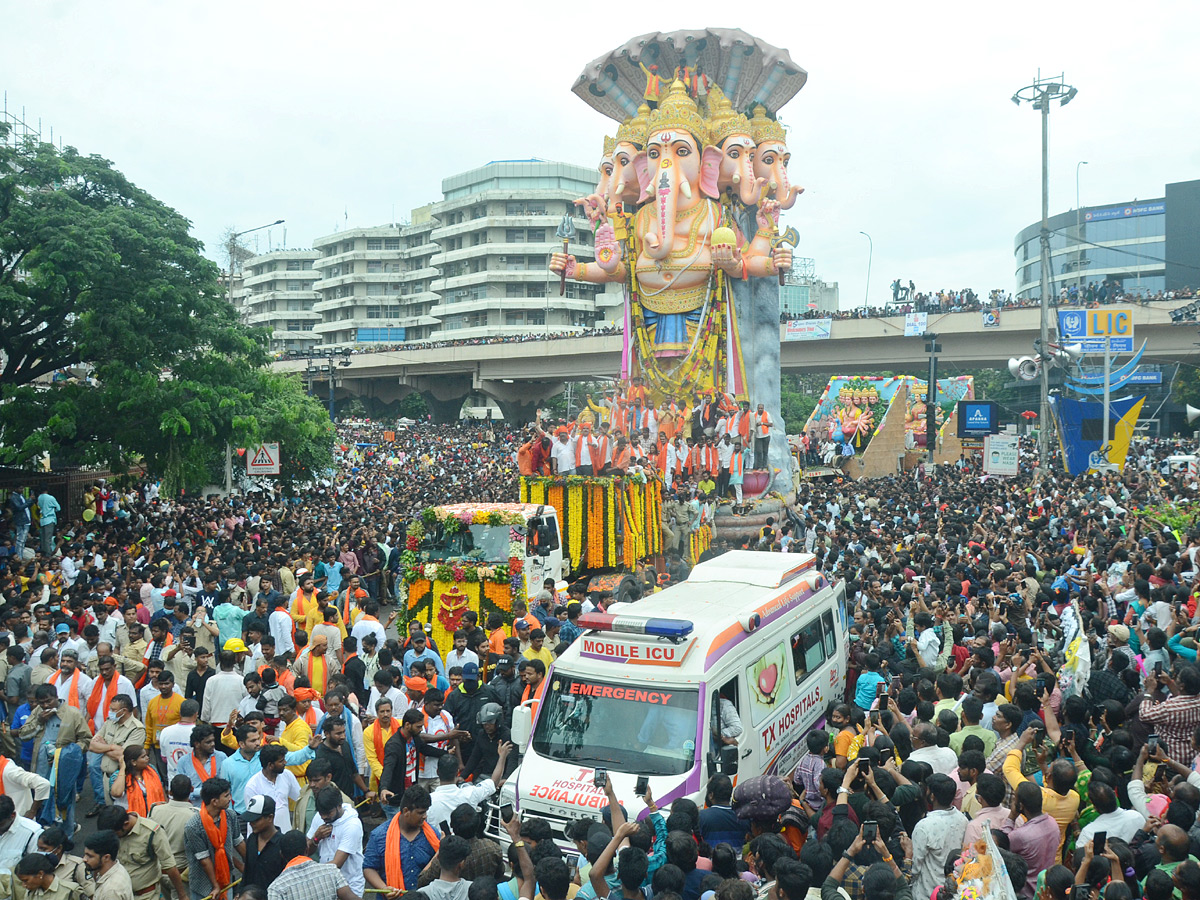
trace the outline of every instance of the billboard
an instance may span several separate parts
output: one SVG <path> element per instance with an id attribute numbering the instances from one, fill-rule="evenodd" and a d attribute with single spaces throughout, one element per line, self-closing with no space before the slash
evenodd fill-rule
<path id="1" fill-rule="evenodd" d="M 1103 352 L 1106 338 L 1112 353 L 1133 353 L 1134 324 L 1132 307 L 1102 307 L 1095 309 L 1060 310 L 1058 314 L 1058 327 L 1060 338 L 1063 342 L 1078 342 L 1085 352 Z"/>
<path id="2" fill-rule="evenodd" d="M 823 340 L 831 338 L 832 318 L 792 320 L 785 323 L 784 341 L 802 341 Z"/>
<path id="3" fill-rule="evenodd" d="M 981 437 L 999 432 L 999 412 L 997 404 L 993 401 L 985 401 L 963 400 L 957 404 L 957 437 L 962 438 Z"/>
<path id="4" fill-rule="evenodd" d="M 1093 209 L 1084 213 L 1084 221 L 1089 222 L 1153 215 L 1165 214 L 1165 200 L 1139 204 L 1135 203 L 1122 206 Z"/>
<path id="5" fill-rule="evenodd" d="M 995 328 L 999 328 L 1001 323 L 1000 318 L 1000 309 L 982 310 L 982 324 L 985 329 Z"/>
<path id="6" fill-rule="evenodd" d="M 1006 435 L 995 434 L 984 437 L 983 460 L 983 469 L 985 474 L 1000 476 L 1017 476 L 1019 464 L 1018 439 L 1015 435 Z"/>
<path id="7" fill-rule="evenodd" d="M 906 313 L 905 320 L 904 335 L 907 337 L 918 336 L 922 336 L 926 333 L 928 314 L 924 312 Z"/>

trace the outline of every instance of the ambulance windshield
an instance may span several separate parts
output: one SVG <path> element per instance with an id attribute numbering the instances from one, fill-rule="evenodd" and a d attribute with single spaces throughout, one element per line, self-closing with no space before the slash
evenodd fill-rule
<path id="1" fill-rule="evenodd" d="M 659 686 L 637 685 L 625 682 L 615 685 L 575 678 L 556 670 L 537 722 L 531 746 L 543 757 L 622 772 L 651 775 L 677 775 L 689 771 L 696 763 L 698 691 Z"/>

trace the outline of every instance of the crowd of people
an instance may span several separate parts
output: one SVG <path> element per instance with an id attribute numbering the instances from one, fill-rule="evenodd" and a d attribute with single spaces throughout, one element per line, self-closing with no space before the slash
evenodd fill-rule
<path id="1" fill-rule="evenodd" d="M 480 813 L 519 762 L 507 725 L 514 706 L 544 694 L 553 660 L 581 634 L 577 618 L 593 601 L 578 588 L 560 598 L 553 582 L 505 623 L 467 616 L 446 647 L 390 605 L 406 523 L 425 505 L 457 498 L 511 500 L 515 435 L 494 424 L 396 430 L 396 441 L 383 442 L 377 425 L 342 426 L 335 474 L 289 498 L 164 498 L 155 484 L 88 486 L 86 515 L 66 520 L 61 501 L 35 487 L 9 495 L 0 528 L 0 681 L 0 894 L 58 900 L 183 899 L 351 900 L 371 892 L 433 900 L 593 900 L 800 900 L 1017 897 L 1044 900 L 1200 900 L 1200 583 L 1195 582 L 1200 531 L 1162 513 L 1186 514 L 1200 489 L 1193 474 L 1161 464 L 1179 444 L 1139 441 L 1126 471 L 1071 479 L 1060 473 L 1035 479 L 1029 450 L 1015 479 L 984 478 L 970 461 L 858 484 L 804 481 L 783 512 L 746 545 L 770 552 L 812 552 L 821 571 L 847 586 L 850 672 L 792 772 L 711 776 L 700 805 L 678 798 L 660 812 L 648 791 L 632 821 L 610 783 L 601 810 L 566 825 L 519 813 L 504 822 L 505 847 L 485 834 Z M 595 401 L 594 422 L 611 424 L 641 406 Z"/>
<path id="2" fill-rule="evenodd" d="M 905 288 L 898 279 L 892 283 L 893 300 L 888 304 L 830 311 L 811 309 L 801 312 L 781 312 L 780 322 L 830 318 L 837 320 L 888 317 L 924 312 L 933 314 L 996 311 L 1040 307 L 1039 297 L 1014 297 L 1010 291 L 992 290 L 985 299 L 971 289 L 917 292 L 912 282 Z M 1137 289 L 1128 290 L 1119 282 L 1110 280 L 1090 283 L 1081 289 L 1077 284 L 1063 285 L 1049 302 L 1052 307 L 1067 307 L 1082 306 L 1093 308 L 1105 305 L 1129 304 L 1148 305 L 1152 303 L 1195 299 L 1198 295 L 1190 286 L 1177 290 L 1151 292 Z"/>
<path id="3" fill-rule="evenodd" d="M 620 323 L 599 322 L 591 326 L 551 332 L 534 328 L 505 334 L 459 338 L 447 338 L 386 344 L 360 344 L 351 349 L 352 354 L 438 349 L 495 344 L 522 343 L 533 341 L 559 340 L 619 334 L 622 327 Z M 310 355 L 304 351 L 289 351 L 279 354 L 279 358 L 305 358 Z"/>
<path id="4" fill-rule="evenodd" d="M 656 405 L 650 398 L 643 378 L 636 376 L 597 399 L 587 394 L 586 405 L 574 422 L 563 422 L 553 426 L 537 421 L 515 457 L 520 475 L 594 475 L 662 477 L 666 493 L 707 503 L 733 496 L 737 506 L 743 503 L 743 487 L 747 473 L 766 469 L 774 419 L 760 402 L 755 408 L 749 400 L 738 401 L 730 394 L 713 391 L 695 394 L 691 403 L 665 400 Z"/>

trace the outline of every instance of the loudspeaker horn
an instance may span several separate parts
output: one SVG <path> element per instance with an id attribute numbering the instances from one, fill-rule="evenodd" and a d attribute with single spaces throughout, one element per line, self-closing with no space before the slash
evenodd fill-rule
<path id="1" fill-rule="evenodd" d="M 1010 359 L 1008 365 L 1010 371 L 1015 378 L 1026 381 L 1032 381 L 1039 377 L 1041 362 L 1037 357 L 1028 357 L 1014 358 Z"/>
<path id="2" fill-rule="evenodd" d="M 1186 420 L 1190 424 L 1198 417 L 1200 417 L 1200 409 L 1197 408 L 1190 405 L 1185 406 Z"/>

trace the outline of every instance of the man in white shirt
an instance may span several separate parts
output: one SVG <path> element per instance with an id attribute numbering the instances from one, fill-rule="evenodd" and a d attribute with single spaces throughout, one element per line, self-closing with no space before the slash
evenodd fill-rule
<path id="1" fill-rule="evenodd" d="M 78 652 L 71 648 L 64 648 L 59 653 L 59 669 L 48 678 L 47 683 L 54 685 L 57 690 L 59 700 L 80 710 L 86 719 L 86 703 L 93 685 L 93 680 L 78 667 Z"/>
<path id="2" fill-rule="evenodd" d="M 478 665 L 479 661 L 478 654 L 467 648 L 468 636 L 465 630 L 459 629 L 453 633 L 453 647 L 447 654 L 445 660 L 445 667 L 447 672 L 454 667 L 464 667 L 469 661 Z"/>
<path id="3" fill-rule="evenodd" d="M 0 796 L 0 870 L 13 871 L 21 859 L 30 852 L 37 852 L 37 838 L 43 830 L 42 826 L 33 820 L 17 814 L 14 801 L 10 795 Z"/>
<path id="4" fill-rule="evenodd" d="M 17 816 L 25 816 L 32 808 L 37 807 L 49 796 L 51 789 L 50 782 L 37 774 L 23 769 L 17 761 L 0 755 L 0 787 L 4 795 L 13 799 Z"/>
<path id="5" fill-rule="evenodd" d="M 950 747 L 941 747 L 937 745 L 937 727 L 929 722 L 919 722 L 912 730 L 911 738 L 914 749 L 910 755 L 910 760 L 926 763 L 932 767 L 935 773 L 950 776 L 957 773 L 958 757 Z"/>
<path id="6" fill-rule="evenodd" d="M 197 723 L 200 707 L 196 700 L 185 700 L 180 707 L 180 721 L 164 728 L 159 732 L 158 739 L 161 753 L 167 768 L 167 785 L 177 773 L 180 760 L 191 752 L 191 733 Z"/>
<path id="7" fill-rule="evenodd" d="M 378 700 L 385 696 L 393 702 L 393 716 L 398 718 L 412 706 L 406 695 L 392 684 L 391 675 L 385 670 L 380 670 L 375 673 L 366 709 L 372 715 Z"/>
<path id="8" fill-rule="evenodd" d="M 276 654 L 281 657 L 294 658 L 295 654 L 295 647 L 292 630 L 293 621 L 287 610 L 287 600 L 282 596 L 275 598 L 276 605 L 269 617 L 268 621 L 270 632 L 276 643 Z"/>
<path id="9" fill-rule="evenodd" d="M 319 854 L 318 862 L 335 865 L 341 872 L 352 891 L 362 897 L 366 882 L 362 871 L 363 855 L 363 828 L 361 820 L 351 805 L 344 803 L 341 791 L 335 786 L 329 785 L 316 791 L 315 800 L 318 816 L 314 818 L 308 833 L 308 838 Z"/>
<path id="10" fill-rule="evenodd" d="M 457 756 L 449 753 L 435 760 L 439 784 L 431 793 L 431 803 L 427 813 L 427 820 L 445 834 L 443 823 L 449 822 L 452 813 L 460 805 L 465 803 L 473 807 L 490 798 L 494 795 L 503 776 L 506 760 L 513 747 L 511 743 L 506 742 L 500 745 L 498 761 L 490 777 L 474 784 L 465 782 L 461 784 L 456 782 L 461 768 Z"/>
<path id="11" fill-rule="evenodd" d="M 362 614 L 352 628 L 350 635 L 360 642 L 365 635 L 370 634 L 375 635 L 377 642 L 376 647 L 384 647 L 387 639 L 385 627 L 378 619 L 379 608 L 378 603 L 372 600 L 366 600 L 362 607 Z M 359 652 L 362 652 L 361 642 L 358 646 Z"/>
<path id="12" fill-rule="evenodd" d="M 231 714 L 248 692 L 243 681 L 243 675 L 234 668 L 236 660 L 235 653 L 223 649 L 220 655 L 220 671 L 206 683 L 200 719 L 221 728 L 228 722 Z"/>
<path id="13" fill-rule="evenodd" d="M 291 830 L 291 817 L 289 810 L 299 798 L 301 790 L 296 776 L 287 770 L 285 760 L 287 750 L 282 744 L 270 744 L 262 748 L 259 757 L 262 768 L 247 781 L 243 794 L 249 801 L 248 810 L 253 814 L 255 797 L 269 797 L 274 800 L 275 812 L 274 820 L 276 827 L 282 830 Z"/>
<path id="14" fill-rule="evenodd" d="M 564 426 L 558 433 L 558 439 L 552 445 L 551 456 L 555 469 L 555 474 L 562 476 L 575 475 L 575 448 L 574 441 Z"/>

